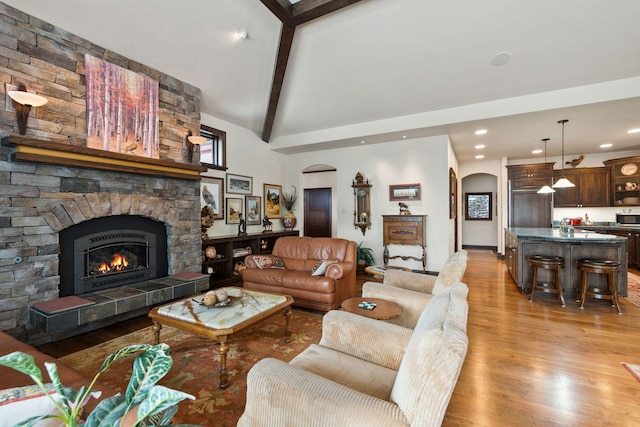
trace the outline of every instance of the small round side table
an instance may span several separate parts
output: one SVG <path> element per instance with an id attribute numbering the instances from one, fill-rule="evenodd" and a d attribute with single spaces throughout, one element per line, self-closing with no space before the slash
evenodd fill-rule
<path id="1" fill-rule="evenodd" d="M 401 306 L 394 302 L 377 298 L 372 298 L 354 297 L 344 301 L 341 306 L 342 310 L 363 316 L 378 320 L 385 320 L 392 319 L 399 316 L 401 314 L 402 310 Z M 362 302 L 376 303 L 376 307 L 370 310 L 359 307 Z"/>

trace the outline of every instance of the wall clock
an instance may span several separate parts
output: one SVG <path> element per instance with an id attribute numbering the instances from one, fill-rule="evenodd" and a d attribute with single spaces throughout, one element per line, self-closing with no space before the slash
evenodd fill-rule
<path id="1" fill-rule="evenodd" d="M 627 163 L 621 167 L 621 173 L 626 176 L 632 175 L 636 173 L 638 169 L 638 168 L 637 164 L 633 163 Z"/>

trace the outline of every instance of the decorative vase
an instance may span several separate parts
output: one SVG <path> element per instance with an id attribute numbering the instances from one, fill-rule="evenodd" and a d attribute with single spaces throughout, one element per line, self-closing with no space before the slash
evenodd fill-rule
<path id="1" fill-rule="evenodd" d="M 288 212 L 283 218 L 282 216 L 282 221 L 283 225 L 287 231 L 288 231 L 292 230 L 295 226 L 297 222 L 297 219 L 290 210 Z"/>

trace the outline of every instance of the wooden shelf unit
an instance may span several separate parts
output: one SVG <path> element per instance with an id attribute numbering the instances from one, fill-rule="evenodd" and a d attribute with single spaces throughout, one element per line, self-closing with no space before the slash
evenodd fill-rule
<path id="1" fill-rule="evenodd" d="M 246 254 L 239 256 L 234 256 L 234 250 L 250 249 L 252 254 L 270 254 L 277 239 L 284 236 L 299 236 L 299 231 L 289 231 L 266 233 L 256 233 L 243 236 L 231 235 L 205 239 L 202 242 L 202 273 L 210 275 L 210 288 L 213 289 L 234 284 L 241 281 L 241 276 L 234 273 L 234 268 L 237 262 L 243 261 Z M 205 255 L 206 248 L 210 246 L 215 247 L 217 255 L 216 258 L 210 258 Z"/>

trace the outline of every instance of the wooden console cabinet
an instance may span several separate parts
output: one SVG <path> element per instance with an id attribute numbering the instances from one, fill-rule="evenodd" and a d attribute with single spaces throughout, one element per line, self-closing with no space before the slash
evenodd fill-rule
<path id="1" fill-rule="evenodd" d="M 206 239 L 202 240 L 202 273 L 209 275 L 210 287 L 212 289 L 235 284 L 241 280 L 241 276 L 235 273 L 234 268 L 237 263 L 243 261 L 249 250 L 251 254 L 270 254 L 277 239 L 284 236 L 298 236 L 300 231 L 282 231 L 284 232 L 261 233 L 249 234 L 245 236 L 230 235 Z M 208 252 L 210 256 L 213 250 L 207 248 L 215 248 L 215 256 L 211 257 L 207 256 Z"/>
<path id="2" fill-rule="evenodd" d="M 410 259 L 422 262 L 423 272 L 426 271 L 426 215 L 383 215 L 383 224 L 384 264 L 387 265 L 389 259 L 401 258 L 402 260 L 406 260 Z M 402 255 L 389 256 L 389 244 L 406 245 L 413 245 L 420 246 L 422 250 L 422 256 L 418 257 Z"/>

